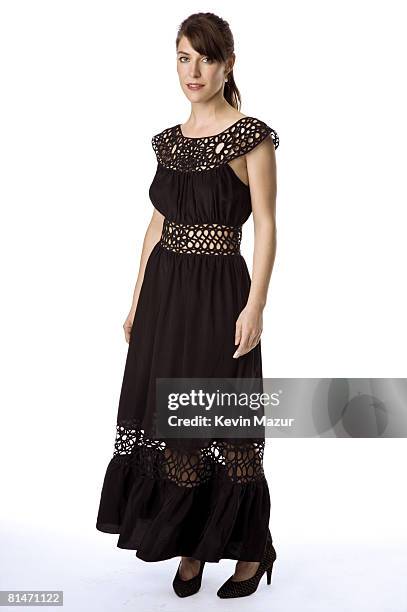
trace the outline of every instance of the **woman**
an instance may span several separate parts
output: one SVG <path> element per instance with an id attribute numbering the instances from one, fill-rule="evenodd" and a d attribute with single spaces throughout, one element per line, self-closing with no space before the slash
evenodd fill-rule
<path id="1" fill-rule="evenodd" d="M 239 113 L 240 95 L 233 78 L 234 38 L 226 22 L 212 13 L 196 13 L 182 22 L 176 39 L 177 69 L 182 90 L 192 105 L 189 121 L 164 129 L 151 140 L 157 159 L 157 168 L 149 193 L 154 209 L 146 234 L 131 308 L 124 325 L 125 338 L 129 344 L 118 410 L 115 450 L 105 474 L 96 527 L 101 531 L 120 534 L 117 547 L 137 550 L 136 556 L 148 562 L 181 557 L 172 586 L 181 598 L 199 591 L 205 562 L 217 562 L 222 558 L 237 560 L 235 572 L 216 592 L 222 598 L 253 594 L 265 571 L 269 582 L 276 554 L 269 529 L 270 496 L 263 468 L 264 440 L 244 440 L 237 446 L 226 440 L 206 440 L 194 447 L 185 440 L 160 440 L 154 437 L 155 401 L 155 381 L 157 377 L 262 377 L 261 346 L 262 316 L 275 255 L 276 239 L 275 216 L 276 182 L 275 148 L 280 144 L 277 133 L 262 120 Z M 252 280 L 240 251 L 241 227 L 253 211 L 255 240 Z"/>

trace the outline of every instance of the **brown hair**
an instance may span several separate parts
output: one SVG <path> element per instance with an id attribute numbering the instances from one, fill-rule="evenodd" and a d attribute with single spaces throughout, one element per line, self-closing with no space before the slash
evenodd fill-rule
<path id="1" fill-rule="evenodd" d="M 234 51 L 234 39 L 228 23 L 223 19 L 212 13 L 208 12 L 205 13 L 201 12 L 192 14 L 183 21 L 179 27 L 176 39 L 176 49 L 182 36 L 187 37 L 193 48 L 199 53 L 213 60 L 224 62 L 231 56 Z M 227 76 L 227 80 L 224 87 L 224 97 L 228 103 L 240 111 L 241 99 L 240 93 L 236 85 L 232 69 Z"/>

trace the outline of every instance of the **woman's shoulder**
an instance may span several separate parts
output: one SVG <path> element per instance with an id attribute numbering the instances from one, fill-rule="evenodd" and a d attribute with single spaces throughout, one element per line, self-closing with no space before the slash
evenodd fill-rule
<path id="1" fill-rule="evenodd" d="M 256 116 L 251 116 L 247 115 L 237 122 L 240 129 L 236 132 L 239 139 L 244 141 L 246 152 L 248 152 L 258 144 L 264 140 L 267 136 L 271 136 L 275 149 L 279 146 L 279 137 L 275 128 L 271 127 L 270 123 Z"/>
<path id="2" fill-rule="evenodd" d="M 154 134 L 151 139 L 151 144 L 156 156 L 158 162 L 159 162 L 163 165 L 167 165 L 171 160 L 173 156 L 173 149 L 177 139 L 178 124 L 166 128 L 159 132 Z"/>
<path id="3" fill-rule="evenodd" d="M 153 134 L 151 141 L 154 148 L 154 145 L 158 145 L 159 143 L 164 142 L 170 137 L 174 135 L 178 127 L 178 124 L 168 127 L 157 133 Z"/>

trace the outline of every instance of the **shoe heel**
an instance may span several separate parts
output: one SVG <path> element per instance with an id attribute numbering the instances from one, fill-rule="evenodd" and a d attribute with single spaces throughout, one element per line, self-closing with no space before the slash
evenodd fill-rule
<path id="1" fill-rule="evenodd" d="M 271 584 L 271 579 L 272 569 L 272 565 L 271 567 L 267 569 L 267 583 L 268 585 Z"/>

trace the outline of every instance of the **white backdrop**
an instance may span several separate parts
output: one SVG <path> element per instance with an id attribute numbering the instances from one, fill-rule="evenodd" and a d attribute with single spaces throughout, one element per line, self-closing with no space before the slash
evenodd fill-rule
<path id="1" fill-rule="evenodd" d="M 235 38 L 235 78 L 243 98 L 242 113 L 260 118 L 278 132 L 277 256 L 272 276 L 262 338 L 264 377 L 405 377 L 406 315 L 405 267 L 407 102 L 404 76 L 406 51 L 402 2 L 321 1 L 178 3 L 75 0 L 3 0 L 0 5 L 1 161 L 1 447 L 2 589 L 63 589 L 68 610 L 125 610 L 141 604 L 147 610 L 180 608 L 170 583 L 178 561 L 148 564 L 116 546 L 117 537 L 96 532 L 95 525 L 103 474 L 113 450 L 117 407 L 127 348 L 121 328 L 130 306 L 145 231 L 153 209 L 147 193 L 157 165 L 151 143 L 152 135 L 189 117 L 189 105 L 177 82 L 174 41 L 179 23 L 194 11 L 213 11 L 228 20 Z M 272 499 L 270 526 L 279 555 L 271 586 L 238 605 L 279 610 L 407 610 L 407 596 L 401 583 L 406 556 L 405 440 L 271 440 L 267 444 L 265 465 Z M 189 607 L 224 606 L 214 593 L 230 573 L 233 562 L 210 566 L 207 584 Z M 252 270 L 252 217 L 243 228 L 243 254 Z"/>

